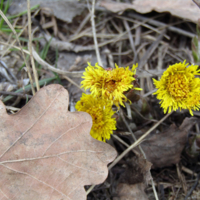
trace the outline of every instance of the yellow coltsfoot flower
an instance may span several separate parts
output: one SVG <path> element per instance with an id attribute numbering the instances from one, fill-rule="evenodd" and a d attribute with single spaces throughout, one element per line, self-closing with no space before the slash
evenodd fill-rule
<path id="1" fill-rule="evenodd" d="M 182 63 L 177 63 L 168 67 L 168 68 L 163 74 L 159 81 L 153 79 L 155 85 L 158 90 L 153 94 L 157 94 L 157 98 L 162 101 L 160 103 L 162 108 L 164 109 L 164 113 L 169 112 L 173 110 L 177 110 L 178 108 L 183 109 L 188 109 L 191 115 L 193 115 L 192 109 L 193 110 L 199 110 L 200 106 L 200 80 L 197 76 L 196 78 L 195 75 L 200 75 L 200 70 L 198 70 L 198 65 L 192 65 L 188 66 L 188 63 L 184 63 L 187 62 L 185 61 Z"/>
<path id="2" fill-rule="evenodd" d="M 110 136 L 113 132 L 113 130 L 116 130 L 116 122 L 115 118 L 112 118 L 113 114 L 115 113 L 112 109 L 112 105 L 110 101 L 103 99 L 94 97 L 92 94 L 88 95 L 83 93 L 81 99 L 77 103 L 75 107 L 78 111 L 81 111 L 86 112 L 91 115 L 93 123 L 90 133 L 92 137 L 100 141 L 105 141 L 110 139 Z"/>
<path id="3" fill-rule="evenodd" d="M 139 88 L 135 88 L 133 84 L 135 80 L 134 76 L 136 72 L 137 65 L 133 65 L 132 69 L 129 69 L 129 67 L 124 68 L 122 67 L 119 68 L 116 64 L 115 68 L 110 70 L 106 70 L 98 65 L 97 62 L 95 66 L 91 66 L 90 62 L 87 64 L 90 65 L 86 68 L 82 78 L 84 79 L 81 83 L 83 88 L 86 90 L 86 89 L 90 89 L 92 95 L 106 99 L 110 100 L 112 103 L 119 107 L 119 104 L 123 106 L 125 106 L 123 102 L 127 101 L 127 97 L 123 93 L 131 89 L 140 90 L 142 90 Z"/>

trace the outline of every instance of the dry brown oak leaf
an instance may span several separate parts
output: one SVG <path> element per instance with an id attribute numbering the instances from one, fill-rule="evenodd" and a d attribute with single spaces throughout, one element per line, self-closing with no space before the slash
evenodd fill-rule
<path id="1" fill-rule="evenodd" d="M 74 112 L 72 113 L 68 111 L 68 92 L 60 85 L 55 84 L 44 87 L 31 99 L 29 103 L 25 106 L 17 113 L 13 115 L 7 115 L 4 104 L 0 101 L 0 143 L 0 199 L 5 200 L 82 200 L 86 199 L 86 194 L 83 186 L 85 185 L 102 183 L 106 178 L 108 173 L 107 164 L 112 161 L 116 156 L 116 151 L 108 144 L 93 139 L 90 135 L 90 131 L 92 124 L 92 120 L 89 114 L 82 112 Z"/>
<path id="2" fill-rule="evenodd" d="M 191 0 L 136 0 L 132 1 L 132 4 L 128 3 L 113 2 L 113 1 L 108 0 L 104 0 L 100 2 L 100 6 L 104 7 L 108 10 L 112 11 L 113 12 L 122 12 L 128 9 L 133 9 L 138 12 L 141 13 L 147 13 L 153 11 L 153 10 L 161 13 L 164 12 L 169 12 L 173 15 L 181 18 L 190 20 L 195 23 L 196 23 L 199 17 L 200 13 L 199 7 Z"/>
<path id="3" fill-rule="evenodd" d="M 194 116 L 190 118 L 185 118 L 181 125 L 178 127 L 174 124 L 167 128 L 163 131 L 157 134 L 152 135 L 147 137 L 144 142 L 141 143 L 141 146 L 145 153 L 148 161 L 152 163 L 153 164 L 153 168 L 160 168 L 173 165 L 173 164 L 177 164 L 180 160 L 180 157 L 183 150 L 188 140 L 188 134 L 193 125 L 197 122 L 197 120 Z"/>
<path id="4" fill-rule="evenodd" d="M 144 193 L 145 187 L 146 186 L 142 183 L 134 184 L 133 185 L 131 184 L 121 183 L 117 186 L 116 191 L 116 196 L 118 197 L 114 197 L 113 200 L 148 200 L 148 198 L 145 192 Z"/>
<path id="5" fill-rule="evenodd" d="M 148 200 L 148 198 L 146 194 L 145 193 L 145 187 L 147 184 L 151 179 L 150 169 L 152 164 L 145 159 L 141 156 L 136 156 L 136 155 L 130 159 L 127 159 L 126 162 L 123 167 L 124 168 L 124 172 L 120 175 L 117 186 L 116 185 L 115 198 L 114 196 L 113 200 Z"/>

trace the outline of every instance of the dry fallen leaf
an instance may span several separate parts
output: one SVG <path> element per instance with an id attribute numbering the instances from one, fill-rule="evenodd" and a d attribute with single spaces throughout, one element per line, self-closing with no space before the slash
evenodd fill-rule
<path id="1" fill-rule="evenodd" d="M 191 0 L 175 0 L 177 1 L 171 0 L 134 0 L 132 4 L 126 3 L 112 2 L 114 1 L 112 1 L 105 0 L 100 2 L 100 5 L 113 12 L 122 12 L 128 9 L 133 9 L 140 13 L 147 13 L 153 11 L 153 10 L 159 12 L 169 12 L 173 15 L 181 18 L 190 20 L 196 23 L 200 15 L 200 10 L 195 3 Z"/>
<path id="2" fill-rule="evenodd" d="M 127 184 L 123 183 L 120 183 L 117 187 L 116 194 L 117 192 L 117 197 L 114 197 L 113 200 L 148 200 L 148 198 L 145 192 L 144 191 L 145 187 L 143 183 L 140 183 L 132 185 Z"/>
<path id="3" fill-rule="evenodd" d="M 67 0 L 31 0 L 30 3 L 31 7 L 33 7 L 39 5 L 40 9 L 44 10 L 44 12 L 45 12 L 56 17 L 61 20 L 71 23 L 74 17 L 78 16 L 82 13 L 85 8 L 84 4 L 77 0 L 71 0 L 73 1 Z M 27 10 L 27 1 L 25 0 L 16 0 L 12 2 L 13 3 L 9 6 L 8 13 L 11 15 L 16 15 Z"/>
<path id="4" fill-rule="evenodd" d="M 0 148 L 0 199 L 25 200 L 39 199 L 44 200 L 56 200 L 60 199 L 65 200 L 81 200 L 86 199 L 86 195 L 83 186 L 91 184 L 98 184 L 102 182 L 106 179 L 108 173 L 107 164 L 113 160 L 116 155 L 116 151 L 109 145 L 94 139 L 89 134 L 92 123 L 92 119 L 87 113 L 81 112 L 76 112 L 72 113 L 68 112 L 68 92 L 60 85 L 55 84 L 44 87 L 32 98 L 30 102 L 17 113 L 13 115 L 8 115 L 2 102 L 0 102 L 0 139 L 1 143 Z"/>
<path id="5" fill-rule="evenodd" d="M 117 196 L 112 199 L 115 200 L 128 200 L 133 199 L 142 200 L 146 200 L 148 199 L 146 193 L 144 192 L 145 188 L 146 184 L 147 185 L 151 178 L 150 170 L 152 164 L 142 157 L 140 156 L 135 156 L 129 160 L 127 160 L 123 167 L 125 172 L 121 174 L 119 179 L 119 183 L 116 188 L 116 192 L 115 196 Z"/>
<path id="6" fill-rule="evenodd" d="M 183 122 L 180 127 L 177 127 L 173 124 L 168 128 L 164 131 L 149 137 L 145 139 L 145 141 L 141 143 L 141 146 L 145 153 L 148 161 L 152 163 L 154 168 L 159 167 L 163 167 L 178 163 L 179 162 L 181 153 L 185 146 L 187 141 L 187 136 L 189 132 L 189 131 L 196 122 L 196 118 L 192 117 L 190 118 L 185 118 Z"/>

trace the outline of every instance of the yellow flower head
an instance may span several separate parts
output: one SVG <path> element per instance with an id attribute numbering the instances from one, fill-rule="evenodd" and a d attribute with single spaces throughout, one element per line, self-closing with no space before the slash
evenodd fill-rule
<path id="1" fill-rule="evenodd" d="M 113 103 L 119 107 L 119 103 L 120 104 L 124 106 L 123 101 L 127 101 L 127 98 L 123 93 L 129 90 L 130 89 L 136 89 L 140 90 L 140 88 L 135 88 L 133 84 L 134 79 L 135 80 L 134 76 L 136 72 L 137 65 L 133 65 L 132 69 L 129 69 L 129 67 L 124 68 L 120 68 L 116 65 L 115 64 L 115 68 L 110 70 L 106 70 L 98 65 L 97 62 L 95 66 L 91 66 L 90 62 L 87 64 L 90 65 L 86 68 L 82 78 L 84 78 L 84 79 L 81 83 L 83 88 L 86 90 L 86 89 L 90 89 L 92 95 L 106 99 L 110 100 Z"/>
<path id="2" fill-rule="evenodd" d="M 200 70 L 198 70 L 198 66 L 196 65 L 190 65 L 189 67 L 185 60 L 183 63 L 177 63 L 173 65 L 169 66 L 169 67 L 163 74 L 160 80 L 158 81 L 154 79 L 153 80 L 156 87 L 158 90 L 153 94 L 157 94 L 157 98 L 162 101 L 160 102 L 161 106 L 164 110 L 164 113 L 169 112 L 171 112 L 171 110 L 177 110 L 178 108 L 183 109 L 189 109 L 191 115 L 193 115 L 192 109 L 195 110 L 199 110 L 200 106 L 200 79 L 194 76 L 196 75 L 200 75 Z"/>
<path id="3" fill-rule="evenodd" d="M 113 132 L 113 130 L 116 130 L 116 122 L 115 118 L 112 118 L 112 116 L 115 112 L 112 109 L 112 105 L 110 101 L 103 99 L 94 97 L 92 94 L 88 95 L 83 93 L 80 101 L 78 101 L 75 107 L 78 111 L 81 111 L 86 112 L 91 115 L 93 123 L 90 134 L 94 138 L 101 141 L 105 141 L 110 139 L 110 136 Z"/>

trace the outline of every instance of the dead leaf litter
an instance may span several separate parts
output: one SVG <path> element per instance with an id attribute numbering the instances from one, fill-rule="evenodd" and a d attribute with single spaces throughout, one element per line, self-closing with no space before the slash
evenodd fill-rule
<path id="1" fill-rule="evenodd" d="M 0 199 L 69 199 L 76 200 L 81 199 L 95 200 L 156 199 L 154 186 L 159 199 L 199 199 L 200 188 L 199 183 L 200 172 L 199 141 L 199 112 L 195 111 L 192 118 L 186 110 L 174 112 L 157 126 L 156 124 L 165 116 L 156 98 L 152 94 L 156 90 L 151 78 L 159 79 L 168 66 L 178 62 L 196 63 L 200 62 L 194 56 L 194 49 L 198 49 L 199 42 L 191 48 L 192 38 L 197 35 L 196 24 L 200 15 L 200 8 L 191 0 L 158 0 L 154 1 L 148 0 L 121 1 L 111 0 L 96 1 L 95 10 L 96 37 L 103 67 L 108 71 L 116 65 L 126 67 L 138 63 L 135 83 L 137 87 L 144 88 L 139 92 L 130 92 L 126 95 L 132 102 L 115 113 L 117 131 L 113 131 L 113 136 L 106 144 L 93 139 L 90 135 L 90 129 L 92 125 L 91 117 L 85 113 L 75 111 L 75 105 L 80 99 L 83 92 L 90 93 L 81 89 L 81 84 L 83 73 L 89 62 L 93 67 L 97 62 L 91 18 L 92 1 L 50 0 L 52 1 L 30 0 L 30 4 L 33 9 L 31 13 L 32 20 L 33 56 L 38 75 L 38 83 L 41 88 L 34 96 L 31 90 L 31 84 L 19 46 L 16 40 L 16 35 L 5 31 L 9 28 L 4 21 L 1 29 L 0 44 L 0 97 L 2 101 L 0 105 L 0 138 L 1 142 Z M 27 0 L 17 0 L 10 4 L 6 15 L 17 32 L 29 66 L 32 66 L 28 49 L 28 16 L 22 13 L 27 10 Z M 134 148 L 123 154 L 134 143 Z M 137 141 L 145 134 L 148 135 L 137 143 Z M 86 197 L 86 192 L 92 189 Z M 155 126 L 153 131 L 147 132 Z"/>

